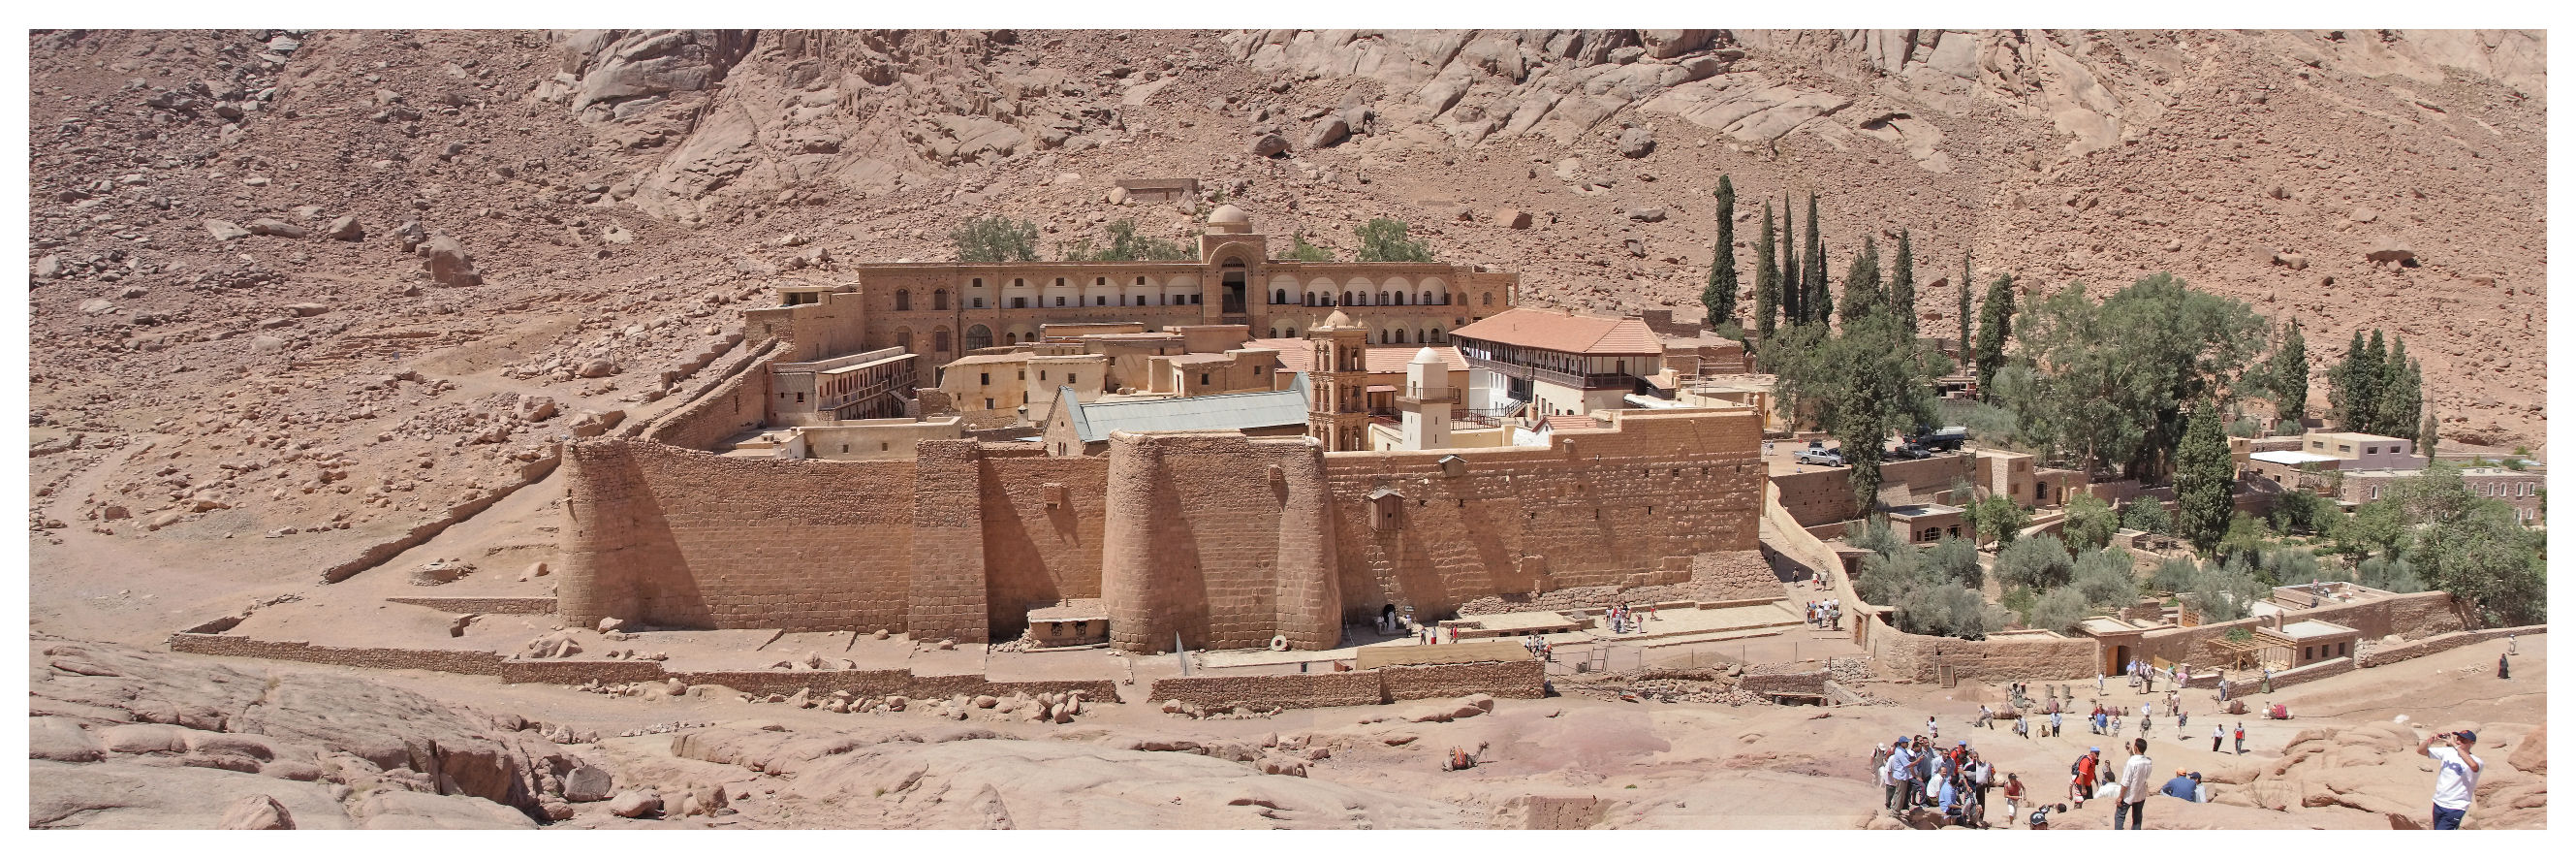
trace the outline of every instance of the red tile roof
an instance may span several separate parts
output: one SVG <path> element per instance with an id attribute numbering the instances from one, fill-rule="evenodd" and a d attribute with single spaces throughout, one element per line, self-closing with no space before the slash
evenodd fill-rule
<path id="1" fill-rule="evenodd" d="M 1660 355 L 1664 351 L 1659 338 L 1641 319 L 1582 316 L 1560 311 L 1514 308 L 1452 331 L 1452 338 L 1469 338 L 1522 347 L 1585 355 Z"/>

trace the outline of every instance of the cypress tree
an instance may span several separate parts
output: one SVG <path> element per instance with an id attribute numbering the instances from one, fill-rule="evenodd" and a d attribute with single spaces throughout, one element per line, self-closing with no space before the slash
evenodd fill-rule
<path id="1" fill-rule="evenodd" d="M 1777 329 L 1781 292 L 1780 277 L 1777 268 L 1773 214 L 1767 200 L 1764 204 L 1762 227 L 1757 245 L 1755 303 L 1754 312 L 1756 329 L 1762 338 L 1770 338 Z"/>
<path id="2" fill-rule="evenodd" d="M 1739 283 L 1735 265 L 1732 228 L 1734 199 L 1731 177 L 1722 175 L 1717 191 L 1717 233 L 1711 271 L 1703 299 L 1707 311 L 1706 324 L 1712 328 L 1734 320 L 1736 299 Z"/>
<path id="3" fill-rule="evenodd" d="M 2177 449 L 2174 482 L 2177 508 L 2176 533 L 2204 552 L 2212 551 L 2224 536 L 2234 511 L 2232 499 L 2232 457 L 2215 408 L 2206 402 L 2195 405 Z"/>
<path id="4" fill-rule="evenodd" d="M 2386 384 L 2385 368 L 2387 352 L 2384 334 L 2380 329 L 2374 328 L 2361 355 L 2361 361 L 2353 368 L 2356 398 L 2347 416 L 2346 430 L 2369 433 L 2378 427 L 2378 418 Z"/>
<path id="5" fill-rule="evenodd" d="M 2302 329 L 2294 318 L 2274 356 L 2271 381 L 2275 407 L 2281 419 L 2291 422 L 2295 428 L 2298 420 L 2304 417 L 2308 401 L 2309 369 Z"/>
<path id="6" fill-rule="evenodd" d="M 1829 322 L 1833 316 L 1833 300 L 1828 282 L 1825 247 L 1821 235 L 1817 195 L 1810 192 L 1808 204 L 1808 219 L 1805 229 L 1805 247 L 1802 260 L 1803 268 L 1800 281 L 1806 292 L 1801 302 L 1809 322 Z"/>
<path id="7" fill-rule="evenodd" d="M 2003 365 L 2005 344 L 2010 336 L 2014 312 L 2015 292 L 2012 277 L 2007 272 L 1990 283 L 1979 314 L 1976 348 L 1975 352 L 1980 395 L 1989 398 L 1994 374 Z"/>
<path id="8" fill-rule="evenodd" d="M 1863 249 L 1854 256 L 1847 269 L 1840 317 L 1847 325 L 1856 318 L 1888 309 L 1886 293 L 1882 286 L 1874 237 L 1865 236 Z M 1897 327 L 1902 330 L 1901 321 Z"/>
<path id="9" fill-rule="evenodd" d="M 1803 272 L 1797 252 L 1793 196 L 1784 193 L 1782 214 L 1780 266 L 1780 287 L 1782 308 L 1788 324 L 1792 327 L 1806 323 L 1805 296 L 1801 279 Z"/>
<path id="10" fill-rule="evenodd" d="M 2432 408 L 2428 405 L 2424 410 L 2424 416 L 2416 438 L 2418 445 L 2418 453 L 2430 460 L 2435 454 L 2438 441 L 2438 423 Z"/>
<path id="11" fill-rule="evenodd" d="M 2339 427 L 2347 430 L 2356 428 L 2356 415 L 2366 415 L 2366 386 L 2360 380 L 2360 372 L 2368 366 L 2367 347 L 2362 332 L 2355 328 L 2343 356 L 2328 373 L 2330 413 Z"/>
<path id="12" fill-rule="evenodd" d="M 2420 391 L 2420 366 L 2407 357 L 2402 338 L 2393 340 L 2393 347 L 2382 366 L 2380 387 L 2376 404 L 2377 418 L 2371 433 L 2402 438 L 2415 429 L 2420 419 L 2421 408 Z"/>
<path id="13" fill-rule="evenodd" d="M 1961 365 L 1973 371 L 1975 364 L 1973 338 L 1975 324 L 1972 305 L 1973 271 L 1970 251 L 1963 251 L 1961 275 L 1958 281 L 1958 295 L 1957 320 L 1959 331 L 1956 347 Z"/>
<path id="14" fill-rule="evenodd" d="M 1909 337 L 1917 333 L 1917 316 L 1912 254 L 1910 244 L 1910 230 L 1900 230 L 1893 270 L 1890 274 L 1888 297 L 1890 308 L 1894 311 L 1901 326 Z"/>

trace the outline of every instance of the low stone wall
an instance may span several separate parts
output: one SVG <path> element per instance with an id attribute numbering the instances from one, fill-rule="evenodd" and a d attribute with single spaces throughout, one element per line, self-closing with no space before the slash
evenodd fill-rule
<path id="1" fill-rule="evenodd" d="M 2358 657 L 2360 667 L 2373 667 L 2435 654 L 2473 643 L 2520 635 L 2538 635 L 2546 633 L 2546 625 L 2529 626 L 2468 631 L 2448 633 L 2398 645 L 2378 647 Z"/>
<path id="2" fill-rule="evenodd" d="M 317 646 L 301 641 L 275 641 L 220 634 L 175 633 L 168 641 L 173 652 L 220 656 L 260 658 L 377 669 L 413 669 L 465 674 L 498 675 L 502 661 L 498 654 L 482 651 L 393 648 L 356 648 Z"/>
<path id="3" fill-rule="evenodd" d="M 440 611 L 460 613 L 549 615 L 557 612 L 557 600 L 553 597 L 388 597 L 387 602 L 424 607 Z"/>
<path id="4" fill-rule="evenodd" d="M 1153 683 L 1151 701 L 1177 700 L 1211 709 L 1229 709 L 1239 706 L 1259 708 L 1276 707 L 1295 709 L 1384 703 L 1383 683 L 1379 670 L 1278 675 L 1204 676 L 1165 678 Z"/>
<path id="5" fill-rule="evenodd" d="M 2075 677 L 2095 672 L 2099 666 L 2096 641 L 2089 638 L 2040 638 L 2018 637 L 1977 641 L 1904 633 L 1871 616 L 1867 621 L 1866 639 L 1873 659 L 1879 663 L 1883 674 L 1926 682 L 1938 680 L 1940 667 L 1947 666 L 1958 680 L 2026 680 L 2032 678 Z"/>
<path id="6" fill-rule="evenodd" d="M 1822 670 L 1804 672 L 1761 674 L 1747 674 L 1740 679 L 1736 687 L 1741 691 L 1755 694 L 1776 695 L 1794 695 L 1824 697 L 1829 695 L 1830 672 Z"/>
<path id="7" fill-rule="evenodd" d="M 2285 687 L 2341 675 L 2355 669 L 2354 660 L 2348 657 L 2319 662 L 2275 673 L 2271 676 L 2271 686 L 2276 691 Z M 2239 687 L 2230 691 L 2241 697 L 2245 695 L 2259 695 L 2261 687 L 2258 683 L 2249 687 Z"/>
<path id="8" fill-rule="evenodd" d="M 1389 666 L 1381 670 L 1385 700 L 1394 701 L 1457 697 L 1481 693 L 1495 697 L 1532 699 L 1545 697 L 1545 663 L 1534 660 L 1402 666 Z"/>
<path id="9" fill-rule="evenodd" d="M 555 660 L 530 660 L 510 659 L 500 662 L 498 676 L 505 683 L 540 683 L 562 685 L 576 685 L 587 683 L 657 682 L 666 680 L 668 676 L 660 663 L 648 660 L 567 659 Z"/>

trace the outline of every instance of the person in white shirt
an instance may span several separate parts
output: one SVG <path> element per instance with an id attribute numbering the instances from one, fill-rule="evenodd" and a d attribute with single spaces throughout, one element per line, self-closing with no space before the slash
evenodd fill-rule
<path id="1" fill-rule="evenodd" d="M 2151 782 L 2154 764 L 2146 754 L 2147 740 L 2143 737 L 2130 741 L 2132 754 L 2124 764 L 2119 781 L 2121 786 L 2113 817 L 2114 829 L 2142 829 L 2143 806 L 2146 799 L 2155 789 Z M 2126 827 L 2122 826 L 2125 815 Z"/>
<path id="2" fill-rule="evenodd" d="M 2474 748 L 2476 737 L 2475 731 L 2464 730 L 2430 736 L 2419 742 L 2418 753 L 2437 761 L 2438 768 L 2433 795 L 2433 828 L 2437 830 L 2455 830 L 2459 828 L 2473 797 L 2484 763 L 2469 750 Z M 2435 741 L 2442 741 L 2443 746 L 2435 747 Z"/>

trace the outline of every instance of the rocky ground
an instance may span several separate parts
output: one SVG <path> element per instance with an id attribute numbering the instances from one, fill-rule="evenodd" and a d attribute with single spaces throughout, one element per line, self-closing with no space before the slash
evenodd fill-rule
<path id="1" fill-rule="evenodd" d="M 550 443 L 613 420 L 647 420 L 740 348 L 735 313 L 781 279 L 833 280 L 848 261 L 945 258 L 947 229 L 984 213 L 1033 220 L 1049 242 L 1090 236 L 1111 219 L 1179 238 L 1220 194 L 1269 234 L 1348 248 L 1351 226 L 1379 215 L 1407 219 L 1442 257 L 1520 271 L 1530 303 L 1604 311 L 1673 306 L 1692 317 L 1715 229 L 1709 192 L 1728 173 L 1744 201 L 1735 230 L 1748 266 L 1758 201 L 1819 190 L 1835 272 L 1866 232 L 1914 231 L 1928 333 L 1945 333 L 1961 256 L 2041 283 L 2115 285 L 2157 269 L 2307 323 L 2319 367 L 2352 326 L 2388 326 L 2422 359 L 2449 439 L 2539 446 L 2543 432 L 2544 37 L 2517 32 L 1352 31 L 1154 32 L 284 31 L 32 31 L 30 35 L 31 632 L 81 641 L 151 645 L 171 631 L 319 586 L 320 573 L 541 474 Z M 502 576 L 545 557 L 551 483 L 501 501 L 476 560 Z M 1211 199 L 1179 206 L 1110 203 L 1116 178 L 1195 176 Z"/>

